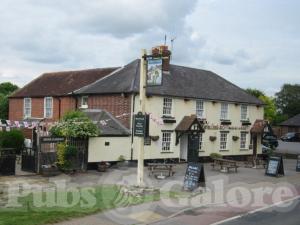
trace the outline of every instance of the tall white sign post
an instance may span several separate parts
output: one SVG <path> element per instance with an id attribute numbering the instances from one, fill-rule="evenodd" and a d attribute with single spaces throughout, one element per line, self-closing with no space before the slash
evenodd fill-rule
<path id="1" fill-rule="evenodd" d="M 145 57 L 146 53 L 147 53 L 145 49 L 142 50 L 142 55 L 140 63 L 140 84 L 139 97 L 140 113 L 141 111 L 144 116 L 145 114 L 145 107 L 146 87 L 146 77 L 147 63 Z M 142 186 L 144 186 L 144 137 L 139 137 L 140 141 L 140 144 L 138 152 L 138 159 L 137 178 L 137 185 L 141 187 Z"/>

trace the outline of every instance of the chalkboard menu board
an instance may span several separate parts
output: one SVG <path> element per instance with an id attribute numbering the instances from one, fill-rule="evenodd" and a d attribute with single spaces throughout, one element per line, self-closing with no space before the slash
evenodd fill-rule
<path id="1" fill-rule="evenodd" d="M 265 174 L 269 176 L 274 176 L 276 177 L 280 175 L 281 176 L 285 175 L 284 174 L 284 170 L 282 157 L 270 157 L 268 161 L 267 168 L 266 167 L 266 172 Z"/>
<path id="2" fill-rule="evenodd" d="M 183 189 L 187 191 L 192 191 L 197 188 L 198 188 L 200 184 L 204 186 L 205 185 L 205 181 L 204 168 L 202 164 L 193 162 L 189 162 L 187 166 L 186 173 L 184 178 L 184 182 Z"/>
<path id="3" fill-rule="evenodd" d="M 299 172 L 300 172 L 300 156 L 299 154 L 297 160 L 296 171 Z"/>
<path id="4" fill-rule="evenodd" d="M 143 115 L 140 111 L 138 114 L 134 115 L 134 136 L 144 137 L 145 135 L 145 131 L 146 119 L 145 115 Z"/>

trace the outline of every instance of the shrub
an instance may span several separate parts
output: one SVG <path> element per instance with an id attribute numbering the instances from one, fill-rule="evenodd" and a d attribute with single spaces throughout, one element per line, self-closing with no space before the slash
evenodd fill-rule
<path id="1" fill-rule="evenodd" d="M 78 138 L 84 138 L 94 136 L 98 136 L 99 132 L 98 128 L 83 112 L 77 111 L 73 111 L 65 114 L 62 120 L 57 124 L 53 126 L 50 130 L 51 134 L 55 136 L 71 137 Z"/>
<path id="2" fill-rule="evenodd" d="M 222 155 L 218 153 L 211 153 L 210 156 L 210 158 L 215 159 L 216 158 L 217 159 L 222 158 Z"/>
<path id="3" fill-rule="evenodd" d="M 24 146 L 24 137 L 23 133 L 19 130 L 13 130 L 5 132 L 0 132 L 0 147 L 5 148 L 13 148 L 15 149 L 17 154 L 20 154 L 21 151 Z"/>
<path id="4" fill-rule="evenodd" d="M 61 143 L 57 144 L 57 166 L 61 169 L 65 170 L 70 169 L 72 169 L 73 165 L 72 164 L 73 159 L 76 155 L 77 154 L 77 150 L 76 147 L 67 145 L 66 143 Z"/>

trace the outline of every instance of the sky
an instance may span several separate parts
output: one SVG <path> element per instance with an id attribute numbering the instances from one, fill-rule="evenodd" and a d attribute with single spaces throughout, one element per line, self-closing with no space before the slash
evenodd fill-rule
<path id="1" fill-rule="evenodd" d="M 212 71 L 243 88 L 259 88 L 269 95 L 274 95 L 284 83 L 300 83 L 300 1 L 296 0 L 153 0 L 19 0 L 1 0 L 0 9 L 0 82 L 10 81 L 22 86 L 43 73 L 55 71 L 87 69 L 115 66 L 122 66 L 139 57 L 143 48 L 150 50 L 152 46 L 162 45 L 167 34 L 167 44 L 171 46 L 171 38 L 173 40 L 172 64 L 188 66 Z"/>

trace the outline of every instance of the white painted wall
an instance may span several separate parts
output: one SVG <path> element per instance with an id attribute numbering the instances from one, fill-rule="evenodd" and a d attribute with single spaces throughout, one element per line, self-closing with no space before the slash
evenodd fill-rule
<path id="1" fill-rule="evenodd" d="M 89 162 L 90 163 L 94 162 L 109 161 L 118 161 L 119 156 L 122 155 L 124 156 L 126 160 L 130 160 L 131 148 L 131 138 L 129 137 L 95 137 L 93 138 L 89 138 L 88 163 Z M 105 146 L 105 142 L 109 142 L 109 146 Z"/>

